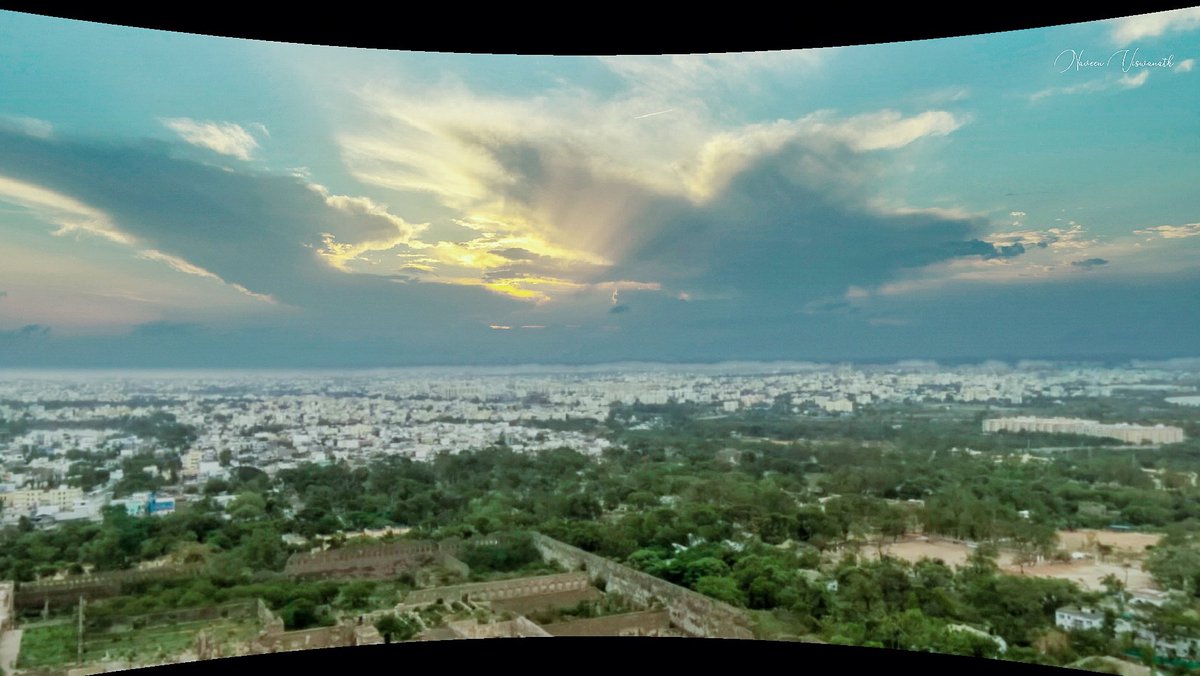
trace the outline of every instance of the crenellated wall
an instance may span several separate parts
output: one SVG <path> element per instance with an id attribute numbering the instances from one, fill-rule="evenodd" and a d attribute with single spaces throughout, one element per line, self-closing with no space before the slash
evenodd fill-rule
<path id="1" fill-rule="evenodd" d="M 669 612 L 665 609 L 629 613 L 568 621 L 549 624 L 542 627 L 545 631 L 554 636 L 662 636 L 677 635 L 681 633 L 672 628 Z"/>
<path id="2" fill-rule="evenodd" d="M 400 607 L 409 608 L 434 603 L 440 600 L 445 602 L 460 601 L 493 601 L 522 598 L 538 595 L 585 590 L 591 586 L 587 575 L 583 573 L 566 573 L 551 575 L 456 585 L 418 590 L 409 593 Z"/>
<path id="3" fill-rule="evenodd" d="M 189 577 L 200 570 L 199 565 L 167 566 L 155 569 L 118 571 L 72 576 L 57 580 L 53 579 L 19 583 L 14 595 L 14 604 L 20 608 L 38 608 L 48 603 L 52 606 L 77 604 L 80 596 L 90 599 L 111 597 L 121 594 L 127 586 L 135 583 Z"/>
<path id="4" fill-rule="evenodd" d="M 311 553 L 297 553 L 288 558 L 284 573 L 293 577 L 331 578 L 386 579 L 433 564 L 441 565 L 464 575 L 470 573 L 467 565 L 455 557 L 468 545 L 485 545 L 498 543 L 495 538 L 480 538 L 465 543 L 457 539 L 449 539 L 438 542 L 419 540 L 408 540 L 363 546 L 356 546 Z"/>
<path id="5" fill-rule="evenodd" d="M 541 627 L 524 617 L 518 617 L 513 620 L 500 622 L 480 623 L 474 620 L 467 620 L 449 623 L 447 627 L 457 638 L 505 638 L 528 637 L 549 637 L 553 636 Z"/>
<path id="6" fill-rule="evenodd" d="M 541 534 L 533 534 L 534 543 L 545 558 L 556 562 L 569 569 L 583 569 L 590 580 L 598 583 L 602 580 L 605 591 L 619 593 L 641 606 L 648 607 L 657 601 L 664 605 L 673 624 L 688 634 L 701 637 L 753 638 L 748 617 L 737 608 L 695 592 Z"/>

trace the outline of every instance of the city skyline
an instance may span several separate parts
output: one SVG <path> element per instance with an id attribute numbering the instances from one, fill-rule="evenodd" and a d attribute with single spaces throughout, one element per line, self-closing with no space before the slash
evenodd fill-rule
<path id="1" fill-rule="evenodd" d="M 1200 341 L 1200 208 L 1194 60 L 1200 49 L 1200 8 L 1066 26 L 885 45 L 720 55 L 591 58 L 413 53 L 261 42 L 110 26 L 0 12 L 0 170 L 0 368 L 362 368 L 412 365 L 643 362 L 1192 358 Z"/>

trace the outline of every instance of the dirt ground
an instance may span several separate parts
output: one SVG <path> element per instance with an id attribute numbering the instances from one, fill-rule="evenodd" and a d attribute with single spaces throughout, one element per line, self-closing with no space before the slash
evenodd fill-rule
<path id="1" fill-rule="evenodd" d="M 1132 562 L 1129 568 L 1116 563 L 1100 563 L 1090 560 L 1068 563 L 1046 563 L 1034 566 L 1025 566 L 1023 574 L 1018 566 L 1010 565 L 1002 565 L 1001 570 L 1010 574 L 1049 578 L 1070 579 L 1086 589 L 1096 591 L 1103 590 L 1102 579 L 1111 574 L 1126 584 L 1127 589 L 1134 591 L 1156 588 L 1149 573 L 1145 572 L 1137 562 Z"/>
<path id="2" fill-rule="evenodd" d="M 1088 536 L 1094 534 L 1096 543 L 1111 546 L 1120 557 L 1114 556 L 1103 562 L 1090 558 L 1067 563 L 1049 562 L 1022 568 L 1013 564 L 1013 553 L 1002 551 L 997 562 L 1003 572 L 1010 574 L 1063 579 L 1069 579 L 1090 590 L 1103 590 L 1101 580 L 1110 574 L 1123 581 L 1131 591 L 1155 588 L 1150 575 L 1141 568 L 1140 562 L 1145 553 L 1145 546 L 1157 543 L 1161 536 L 1146 533 L 1095 531 L 1059 531 L 1060 548 L 1068 552 L 1081 551 L 1092 554 Z M 915 536 L 883 547 L 884 554 L 914 563 L 922 558 L 940 559 L 951 566 L 965 565 L 972 550 L 964 543 L 952 540 Z M 877 558 L 877 548 L 871 545 L 861 548 L 860 554 L 869 559 Z M 1122 559 L 1128 561 L 1128 567 L 1124 566 Z"/>
<path id="3" fill-rule="evenodd" d="M 915 562 L 923 558 L 940 559 L 950 566 L 961 566 L 967 562 L 970 552 L 965 544 L 947 540 L 918 538 L 900 541 L 894 544 L 888 544 L 883 547 L 883 552 L 888 556 L 901 559 L 910 562 Z M 862 547 L 861 555 L 870 559 L 876 558 L 878 550 L 874 545 Z"/>
<path id="4" fill-rule="evenodd" d="M 1089 536 L 1095 536 L 1097 544 L 1112 546 L 1116 551 L 1140 554 L 1145 553 L 1146 547 L 1156 545 L 1161 538 L 1159 534 L 1132 532 L 1118 532 L 1083 529 L 1075 531 L 1059 531 L 1059 537 L 1060 547 L 1068 551 L 1086 551 Z"/>

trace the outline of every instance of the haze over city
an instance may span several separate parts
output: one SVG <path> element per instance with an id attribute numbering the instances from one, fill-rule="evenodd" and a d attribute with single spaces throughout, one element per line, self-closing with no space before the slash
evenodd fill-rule
<path id="1" fill-rule="evenodd" d="M 428 364 L 588 363 L 614 361 L 1166 358 L 1192 356 L 1200 338 L 1200 212 L 1195 57 L 1200 41 L 1196 9 L 1076 25 L 906 44 L 721 55 L 573 58 L 409 53 L 258 42 L 100 25 L 10 13 L 0 18 L 0 359 L 2 367 L 383 367 Z"/>

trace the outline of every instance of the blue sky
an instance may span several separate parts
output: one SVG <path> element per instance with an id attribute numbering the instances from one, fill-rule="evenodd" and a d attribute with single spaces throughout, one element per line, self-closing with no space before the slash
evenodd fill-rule
<path id="1" fill-rule="evenodd" d="M 280 44 L 151 31 L 0 12 L 0 366 L 388 366 L 410 364 L 622 360 L 990 358 L 1194 355 L 1200 336 L 1200 79 L 1200 8 L 1052 28 L 898 44 L 746 54 L 588 58 L 431 54 Z"/>

